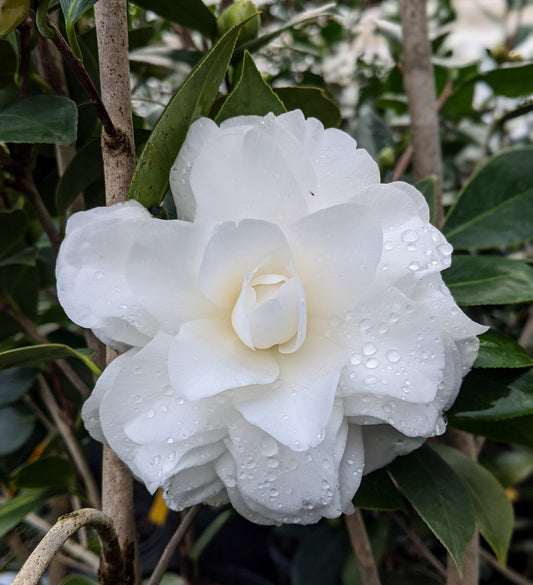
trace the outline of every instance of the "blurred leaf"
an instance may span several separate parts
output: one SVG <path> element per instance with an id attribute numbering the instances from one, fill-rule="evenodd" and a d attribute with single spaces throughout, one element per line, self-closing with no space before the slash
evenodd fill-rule
<path id="1" fill-rule="evenodd" d="M 176 2 L 175 0 L 136 0 L 132 3 L 140 7 L 154 12 L 165 19 L 199 31 L 206 37 L 213 39 L 217 36 L 216 18 L 214 16 L 201 0 L 180 0 Z"/>
<path id="2" fill-rule="evenodd" d="M 490 158 L 470 179 L 459 194 L 455 203 L 446 216 L 442 231 L 454 248 L 489 248 L 519 243 L 533 237 L 533 215 L 530 211 L 533 207 L 533 147 L 529 146 L 505 151 Z"/>
<path id="3" fill-rule="evenodd" d="M 454 256 L 451 267 L 443 272 L 443 278 L 450 290 L 457 303 L 462 306 L 495 305 L 528 302 L 533 300 L 533 268 L 524 262 L 493 256 Z"/>
<path id="4" fill-rule="evenodd" d="M 12 472 L 10 478 L 12 485 L 16 488 L 36 488 L 59 487 L 67 488 L 75 486 L 76 482 L 76 472 L 71 462 L 65 459 L 58 457 L 45 457 L 24 464 L 16 469 Z"/>
<path id="5" fill-rule="evenodd" d="M 15 407 L 7 406 L 0 409 L 0 456 L 4 456 L 15 451 L 23 445 L 31 435 L 35 426 L 35 421 L 34 416 Z"/>
<path id="6" fill-rule="evenodd" d="M 358 147 L 366 149 L 373 158 L 377 160 L 380 152 L 386 147 L 394 145 L 394 140 L 390 129 L 383 121 L 377 113 L 372 109 L 366 108 L 358 119 L 354 133 L 354 137 L 358 143 Z"/>
<path id="7" fill-rule="evenodd" d="M 0 40 L 0 89 L 14 83 L 14 77 L 18 67 L 18 61 L 17 56 L 10 43 L 6 40 Z"/>
<path id="8" fill-rule="evenodd" d="M 473 367 L 482 368 L 520 368 L 533 366 L 533 359 L 526 350 L 519 345 L 516 341 L 492 330 L 490 330 L 479 337 L 480 343 L 479 354 Z"/>
<path id="9" fill-rule="evenodd" d="M 137 200 L 146 207 L 159 205 L 164 196 L 168 186 L 170 169 L 182 145 L 191 123 L 202 116 L 207 116 L 215 98 L 220 84 L 225 74 L 230 61 L 239 31 L 239 26 L 225 34 L 191 73 L 168 104 L 154 129 L 140 157 L 130 187 L 128 198 Z"/>
<path id="10" fill-rule="evenodd" d="M 98 585 L 98 581 L 89 579 L 78 575 L 71 575 L 66 578 L 62 581 L 60 585 Z M 160 582 L 163 584 L 163 581 Z"/>
<path id="11" fill-rule="evenodd" d="M 0 37 L 6 36 L 12 31 L 21 23 L 23 22 L 27 15 L 30 7 L 30 0 L 3 0 L 0 6 Z"/>
<path id="12" fill-rule="evenodd" d="M 59 212 L 64 213 L 80 193 L 81 193 L 90 185 L 103 176 L 103 166 L 100 139 L 95 137 L 78 150 L 76 154 L 69 164 L 58 182 L 56 192 L 56 205 Z"/>
<path id="13" fill-rule="evenodd" d="M 433 223 L 434 216 L 435 210 L 435 198 L 436 176 L 432 175 L 415 184 L 415 186 L 422 194 L 426 200 L 430 211 L 430 222 Z"/>
<path id="14" fill-rule="evenodd" d="M 361 484 L 356 493 L 353 503 L 356 508 L 383 511 L 399 510 L 406 511 L 405 505 L 401 496 L 388 475 L 385 470 L 379 469 L 363 477 Z"/>
<path id="15" fill-rule="evenodd" d="M 42 490 L 28 490 L 20 494 L 9 500 L 0 506 L 0 538 L 21 522 L 29 513 L 33 512 L 42 506 L 52 497 L 56 494 L 55 490 Z"/>
<path id="16" fill-rule="evenodd" d="M 477 524 L 481 533 L 493 550 L 501 564 L 505 565 L 514 523 L 514 515 L 512 506 L 503 487 L 493 475 L 481 465 L 456 449 L 440 444 L 436 444 L 432 446 L 440 456 L 450 465 L 463 481 L 470 492 L 476 513 Z"/>
<path id="17" fill-rule="evenodd" d="M 0 267 L 14 265 L 35 266 L 36 261 L 37 257 L 37 249 L 29 247 L 18 250 L 13 252 L 13 253 L 6 256 L 0 260 Z"/>
<path id="18" fill-rule="evenodd" d="M 0 407 L 14 402 L 31 387 L 38 372 L 36 369 L 25 367 L 14 367 L 0 371 Z"/>
<path id="19" fill-rule="evenodd" d="M 533 415 L 533 370 L 529 370 L 524 373 L 518 374 L 514 370 L 500 371 L 489 371 L 478 369 L 472 371 L 464 380 L 461 391 L 456 401 L 448 413 L 450 421 L 455 427 L 458 420 L 485 421 L 496 421 L 529 415 Z"/>
<path id="20" fill-rule="evenodd" d="M 92 350 L 80 349 L 76 350 L 64 344 L 42 344 L 8 350 L 0 353 L 0 370 L 21 365 L 29 365 L 38 364 L 63 358 L 75 357 L 81 360 L 95 375 L 99 376 L 101 372 L 91 359 L 88 354 L 92 355 Z"/>
<path id="21" fill-rule="evenodd" d="M 482 464 L 491 471 L 491 472 L 500 482 L 505 487 L 511 487 L 523 481 L 533 473 L 533 453 L 521 447 L 511 446 L 508 451 L 500 451 L 488 457 L 483 459 Z"/>
<path id="22" fill-rule="evenodd" d="M 308 87 L 301 86 L 297 87 L 278 87 L 272 88 L 283 103 L 288 111 L 298 109 L 302 110 L 305 117 L 314 117 L 321 121 L 326 128 L 339 126 L 341 121 L 341 115 L 338 107 L 335 102 L 331 99 L 323 89 L 316 87 Z"/>
<path id="23" fill-rule="evenodd" d="M 8 252 L 22 237 L 27 223 L 27 215 L 21 210 L 16 209 L 12 211 L 0 211 L 0 256 L 2 256 Z"/>
<path id="24" fill-rule="evenodd" d="M 280 35 L 285 31 L 299 25 L 311 22 L 324 15 L 332 13 L 332 9 L 335 7 L 335 3 L 330 3 L 321 7 L 303 12 L 289 21 L 281 27 L 269 33 L 247 42 L 239 45 L 238 49 L 236 50 L 237 54 L 246 50 L 252 53 L 258 50 L 269 43 Z"/>
<path id="25" fill-rule="evenodd" d="M 284 113 L 286 110 L 283 104 L 271 88 L 263 79 L 260 73 L 257 69 L 249 53 L 245 52 L 244 54 L 240 78 L 235 85 L 232 91 L 225 101 L 215 119 L 217 125 L 229 118 L 241 115 L 256 115 L 263 116 L 271 112 L 277 115 Z"/>
<path id="26" fill-rule="evenodd" d="M 95 4 L 97 0 L 60 0 L 61 6 L 65 20 L 66 26 L 68 27 L 72 25 L 90 8 Z"/>
<path id="27" fill-rule="evenodd" d="M 201 554 L 228 520 L 235 516 L 235 511 L 231 508 L 223 511 L 213 519 L 213 521 L 205 528 L 197 539 L 196 539 L 191 548 L 190 557 L 196 564 L 200 558 Z"/>
<path id="28" fill-rule="evenodd" d="M 325 523 L 321 523 L 309 532 L 299 546 L 291 565 L 291 584 L 296 585 L 323 585 L 337 582 L 340 574 L 345 553 L 344 536 L 339 530 L 335 532 Z"/>
<path id="29" fill-rule="evenodd" d="M 76 141 L 77 131 L 77 108 L 74 102 L 64 97 L 52 95 L 35 95 L 18 102 L 11 106 L 0 111 L 0 142 L 23 143 L 49 143 L 65 145 L 71 145 Z"/>
<path id="30" fill-rule="evenodd" d="M 489 71 L 484 72 L 477 75 L 475 81 L 483 81 L 490 85 L 494 92 L 499 96 L 513 97 L 530 96 L 533 92 L 533 63 L 529 63 L 521 64 L 508 64 Z"/>
<path id="31" fill-rule="evenodd" d="M 449 552 L 460 570 L 464 551 L 474 534 L 475 522 L 475 512 L 471 497 L 467 489 L 452 469 L 433 451 L 426 445 L 406 456 L 398 458 L 388 466 L 388 470 L 405 496 L 424 521 Z"/>

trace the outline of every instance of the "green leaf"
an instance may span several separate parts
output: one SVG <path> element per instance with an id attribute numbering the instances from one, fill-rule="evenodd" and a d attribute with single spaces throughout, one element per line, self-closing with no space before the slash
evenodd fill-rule
<path id="1" fill-rule="evenodd" d="M 313 117 L 321 121 L 326 128 L 331 127 L 339 127 L 341 120 L 341 115 L 338 107 L 334 101 L 330 98 L 324 90 L 316 87 L 308 87 L 301 86 L 297 87 L 272 88 L 273 90 L 281 100 L 285 106 L 287 110 L 301 109 L 306 118 Z"/>
<path id="2" fill-rule="evenodd" d="M 35 266 L 36 261 L 37 257 L 37 252 L 36 248 L 29 247 L 14 252 L 5 257 L 0 260 L 0 267 L 4 266 L 15 265 Z"/>
<path id="3" fill-rule="evenodd" d="M 419 515 L 450 553 L 460 571 L 461 570 L 463 554 L 474 533 L 475 523 L 475 512 L 471 497 L 467 489 L 451 468 L 433 451 L 426 445 L 404 457 L 400 457 L 387 467 L 399 487 Z"/>
<path id="4" fill-rule="evenodd" d="M 17 55 L 10 43 L 6 40 L 0 40 L 0 88 L 3 88 L 14 83 L 14 78 L 18 65 Z"/>
<path id="5" fill-rule="evenodd" d="M 361 484 L 356 493 L 353 503 L 356 508 L 383 511 L 399 510 L 406 511 L 405 505 L 401 496 L 388 475 L 385 470 L 379 469 L 363 477 Z"/>
<path id="6" fill-rule="evenodd" d="M 509 419 L 533 414 L 533 369 L 518 375 L 514 370 L 494 371 L 487 371 L 479 369 L 471 372 L 464 380 L 461 391 L 453 406 L 448 412 L 450 422 L 455 426 L 458 421 L 463 420 L 492 422 L 505 419 Z"/>
<path id="7" fill-rule="evenodd" d="M 35 425 L 35 420 L 34 416 L 14 407 L 9 406 L 0 408 L 0 456 L 4 456 L 13 452 L 20 448 L 26 442 L 33 432 Z"/>
<path id="8" fill-rule="evenodd" d="M 435 211 L 435 199 L 436 177 L 435 175 L 432 175 L 415 184 L 415 186 L 422 194 L 426 200 L 430 211 L 430 222 L 433 223 Z"/>
<path id="9" fill-rule="evenodd" d="M 0 211 L 0 256 L 2 256 L 8 252 L 21 238 L 27 223 L 27 215 L 21 210 L 14 210 L 12 211 Z"/>
<path id="10" fill-rule="evenodd" d="M 76 141 L 77 131 L 77 108 L 74 102 L 64 97 L 52 95 L 37 95 L 25 99 L 5 109 L 0 111 L 0 142 L 25 143 L 49 143 L 65 145 L 71 145 Z"/>
<path id="11" fill-rule="evenodd" d="M 503 487 L 493 475 L 481 465 L 457 450 L 441 444 L 436 444 L 432 446 L 440 456 L 450 465 L 463 481 L 470 493 L 476 513 L 477 524 L 481 533 L 493 550 L 501 564 L 505 565 L 514 523 L 514 515 L 512 506 Z"/>
<path id="12" fill-rule="evenodd" d="M 186 27 L 197 30 L 207 37 L 214 39 L 217 35 L 217 30 L 216 19 L 202 1 L 198 0 L 135 0 L 133 3 L 138 6 L 154 12 L 163 18 L 180 24 Z"/>
<path id="13" fill-rule="evenodd" d="M 62 581 L 60 585 L 98 585 L 98 581 L 79 576 L 80 575 L 71 575 L 66 578 Z M 163 584 L 163 581 L 160 582 Z"/>
<path id="14" fill-rule="evenodd" d="M 190 555 L 191 560 L 197 563 L 205 549 L 224 525 L 232 518 L 235 516 L 235 511 L 231 508 L 223 511 L 215 517 L 211 523 L 206 527 L 192 545 Z"/>
<path id="15" fill-rule="evenodd" d="M 483 81 L 490 85 L 496 94 L 500 96 L 513 97 L 530 96 L 533 92 L 533 63 L 527 63 L 525 64 L 509 64 L 480 74 L 476 76 L 476 81 Z"/>
<path id="16" fill-rule="evenodd" d="M 479 354 L 473 367 L 482 368 L 520 368 L 533 366 L 533 359 L 525 349 L 512 339 L 494 331 L 490 330 L 479 337 L 480 343 Z"/>
<path id="17" fill-rule="evenodd" d="M 379 154 L 383 149 L 394 145 L 394 139 L 390 129 L 373 109 L 368 107 L 364 109 L 358 118 L 356 127 L 354 133 L 354 137 L 358 143 L 358 147 L 363 148 L 376 160 L 379 158 Z"/>
<path id="18" fill-rule="evenodd" d="M 37 369 L 25 367 L 15 367 L 0 371 L 0 406 L 4 406 L 15 401 L 31 387 L 38 372 Z"/>
<path id="19" fill-rule="evenodd" d="M 53 489 L 42 490 L 28 490 L 20 494 L 9 500 L 0 506 L 0 538 L 21 522 L 22 522 L 27 515 L 41 507 L 52 497 L 57 493 Z"/>
<path id="20" fill-rule="evenodd" d="M 533 449 L 533 415 L 527 415 L 505 420 L 487 420 L 468 418 L 460 418 L 450 417 L 449 422 L 453 427 L 466 431 L 473 434 L 483 436 L 494 441 L 524 446 Z"/>
<path id="21" fill-rule="evenodd" d="M 6 36 L 12 31 L 21 23 L 23 22 L 27 15 L 30 8 L 30 0 L 3 0 L 0 6 L 0 37 Z"/>
<path id="22" fill-rule="evenodd" d="M 90 8 L 95 4 L 97 0 L 60 0 L 61 7 L 64 15 L 66 26 L 68 27 L 72 25 Z"/>
<path id="23" fill-rule="evenodd" d="M 42 344 L 8 350 L 0 353 L 0 370 L 22 365 L 32 365 L 64 358 L 75 357 L 81 360 L 95 375 L 99 376 L 101 372 L 88 355 L 93 353 L 89 350 L 76 350 L 64 344 Z"/>
<path id="24" fill-rule="evenodd" d="M 523 147 L 505 151 L 490 158 L 470 179 L 459 194 L 455 203 L 447 215 L 442 230 L 447 239 L 456 249 L 473 248 L 490 248 L 519 243 L 533 237 L 533 215 L 530 211 L 533 207 L 533 147 Z"/>
<path id="25" fill-rule="evenodd" d="M 227 32 L 194 69 L 166 107 L 143 151 L 135 171 L 127 198 L 137 200 L 146 207 L 159 205 L 164 196 L 168 186 L 170 169 L 185 139 L 190 124 L 202 116 L 207 116 L 212 105 L 231 59 L 239 31 L 239 26 Z"/>
<path id="26" fill-rule="evenodd" d="M 17 488 L 37 488 L 58 487 L 69 488 L 76 485 L 76 472 L 71 462 L 65 459 L 58 457 L 44 457 L 34 461 L 28 462 L 14 470 L 11 474 L 10 479 L 13 486 Z"/>
<path id="27" fill-rule="evenodd" d="M 499 481 L 505 487 L 510 487 L 520 483 L 529 477 L 533 472 L 533 453 L 521 447 L 511 446 L 509 450 L 505 451 L 499 451 L 483 459 L 482 463 Z"/>
<path id="28" fill-rule="evenodd" d="M 59 212 L 64 213 L 72 203 L 78 195 L 94 182 L 103 176 L 103 165 L 100 141 L 100 138 L 94 138 L 81 148 L 70 162 L 58 183 L 56 193 L 56 204 Z"/>
<path id="29" fill-rule="evenodd" d="M 300 544 L 291 564 L 291 584 L 296 585 L 320 585 L 336 583 L 340 574 L 345 553 L 344 542 L 344 535 L 339 531 L 333 531 L 326 523 L 317 525 L 312 531 L 310 531 Z"/>
<path id="30" fill-rule="evenodd" d="M 286 112 L 285 107 L 269 85 L 264 81 L 260 73 L 257 69 L 249 53 L 245 51 L 240 77 L 233 90 L 227 98 L 215 119 L 217 125 L 229 118 L 241 115 L 256 115 L 263 116 L 271 112 L 277 115 Z"/>
<path id="31" fill-rule="evenodd" d="M 493 256 L 454 256 L 451 267 L 443 272 L 443 278 L 458 304 L 462 306 L 495 305 L 528 302 L 533 301 L 533 268 L 524 262 Z"/>
<path id="32" fill-rule="evenodd" d="M 258 50 L 272 41 L 284 32 L 294 27 L 314 21 L 321 16 L 332 13 L 332 9 L 335 8 L 335 3 L 330 3 L 320 8 L 309 10 L 300 14 L 286 23 L 281 27 L 269 33 L 247 42 L 240 44 L 236 51 L 238 53 L 243 52 L 246 50 L 252 53 Z"/>

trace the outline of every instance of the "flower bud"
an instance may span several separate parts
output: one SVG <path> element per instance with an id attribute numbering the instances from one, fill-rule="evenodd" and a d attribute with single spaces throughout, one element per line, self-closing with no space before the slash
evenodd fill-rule
<path id="1" fill-rule="evenodd" d="M 249 0 L 236 0 L 238 1 L 231 5 L 225 10 L 224 10 L 217 20 L 217 26 L 218 32 L 221 36 L 232 27 L 241 23 L 249 19 L 243 26 L 239 35 L 238 44 L 240 44 L 255 39 L 258 34 L 260 19 L 256 6 Z"/>
<path id="2" fill-rule="evenodd" d="M 0 0 L 0 37 L 6 36 L 24 20 L 29 12 L 30 4 L 30 0 Z"/>

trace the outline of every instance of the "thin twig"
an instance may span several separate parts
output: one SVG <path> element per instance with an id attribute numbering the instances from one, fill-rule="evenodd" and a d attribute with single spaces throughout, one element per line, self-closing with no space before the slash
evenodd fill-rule
<path id="1" fill-rule="evenodd" d="M 511 568 L 502 566 L 496 558 L 487 551 L 481 548 L 480 553 L 481 557 L 489 563 L 493 568 L 510 581 L 519 585 L 533 585 L 533 581 L 529 580 L 521 575 Z"/>
<path id="2" fill-rule="evenodd" d="M 442 563 L 437 559 L 425 544 L 418 536 L 414 530 L 403 520 L 399 514 L 393 514 L 393 518 L 396 522 L 408 536 L 415 546 L 420 555 L 426 559 L 437 571 L 441 576 L 446 577 L 446 569 Z"/>
<path id="3" fill-rule="evenodd" d="M 3 302 L 0 302 L 0 308 L 8 314 L 12 318 L 19 323 L 22 327 L 34 340 L 40 344 L 49 344 L 51 343 L 48 338 L 40 334 L 34 323 L 24 315 L 16 312 L 7 304 Z M 67 378 L 80 393 L 84 398 L 88 398 L 92 392 L 78 375 L 64 359 L 60 359 L 55 362 Z"/>
<path id="4" fill-rule="evenodd" d="M 351 544 L 357 560 L 361 578 L 362 585 L 380 585 L 381 583 L 372 551 L 362 516 L 360 511 L 357 508 L 352 514 L 344 516 L 350 539 Z"/>
<path id="5" fill-rule="evenodd" d="M 84 456 L 75 436 L 70 427 L 65 421 L 57 403 L 46 381 L 42 375 L 38 375 L 38 379 L 41 397 L 51 414 L 53 419 L 78 470 L 86 486 L 88 499 L 95 508 L 100 508 L 101 504 L 98 489 Z"/>
<path id="6" fill-rule="evenodd" d="M 51 561 L 59 551 L 67 539 L 83 526 L 90 526 L 96 531 L 102 544 L 103 560 L 101 567 L 100 578 L 101 585 L 115 585 L 121 582 L 121 557 L 117 537 L 113 527 L 113 521 L 101 511 L 86 508 L 62 516 L 41 541 L 24 565 L 11 585 L 36 585 Z"/>
<path id="7" fill-rule="evenodd" d="M 178 527 L 165 548 L 149 580 L 148 585 L 159 585 L 177 548 L 182 540 L 184 538 L 194 519 L 202 508 L 202 504 L 196 504 L 187 511 Z"/>

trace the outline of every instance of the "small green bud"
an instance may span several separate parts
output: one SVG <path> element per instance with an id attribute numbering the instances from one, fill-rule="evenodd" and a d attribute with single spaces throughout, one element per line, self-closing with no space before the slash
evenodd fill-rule
<path id="1" fill-rule="evenodd" d="M 379 152 L 378 157 L 378 164 L 381 169 L 388 168 L 393 166 L 395 162 L 395 156 L 394 149 L 390 146 L 386 146 Z"/>
<path id="2" fill-rule="evenodd" d="M 30 0 L 0 0 L 0 37 L 6 36 L 20 24 L 25 20 L 30 8 Z"/>
<path id="3" fill-rule="evenodd" d="M 256 6 L 249 0 L 236 0 L 238 1 L 231 5 L 217 18 L 217 28 L 218 32 L 221 36 L 232 27 L 250 19 L 242 28 L 239 35 L 238 44 L 240 44 L 257 38 L 259 29 L 260 19 Z"/>

